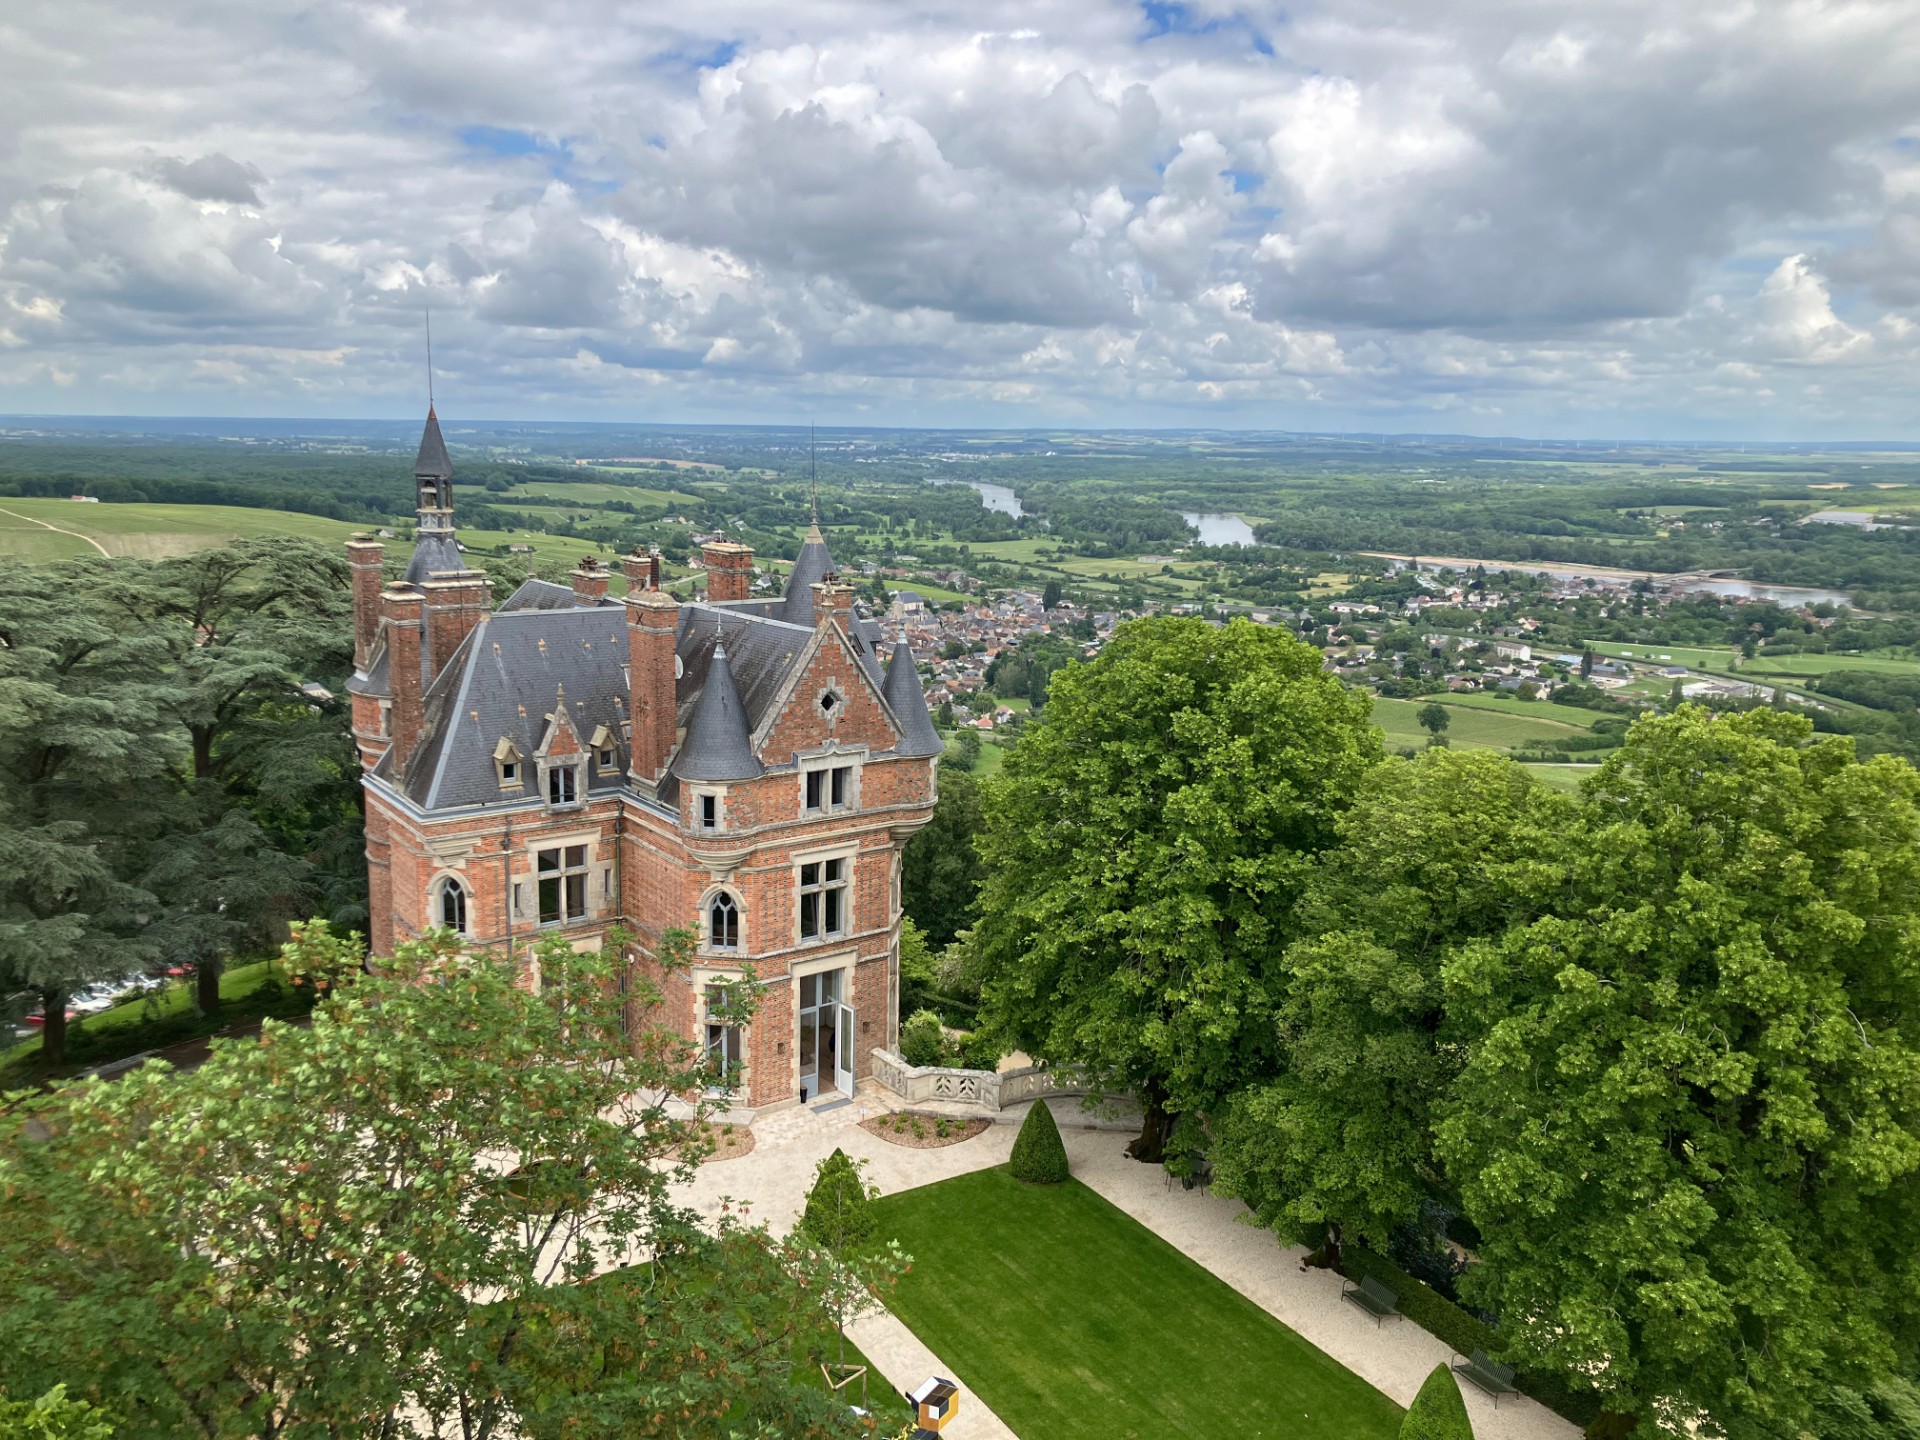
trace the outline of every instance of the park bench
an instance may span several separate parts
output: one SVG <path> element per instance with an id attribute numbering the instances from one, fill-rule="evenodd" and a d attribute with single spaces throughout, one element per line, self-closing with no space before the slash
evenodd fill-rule
<path id="1" fill-rule="evenodd" d="M 1398 1315 L 1399 1296 L 1396 1292 L 1371 1276 L 1365 1276 L 1357 1284 L 1350 1280 L 1344 1281 L 1341 1295 L 1342 1299 L 1354 1304 L 1376 1320 L 1376 1325 L 1382 1324 L 1385 1318 Z"/>
<path id="2" fill-rule="evenodd" d="M 1469 1357 L 1455 1359 L 1451 1368 L 1458 1374 L 1492 1397 L 1497 1408 L 1500 1398 L 1519 1393 L 1513 1383 L 1516 1373 L 1513 1367 L 1493 1361 L 1483 1349 L 1476 1349 Z"/>

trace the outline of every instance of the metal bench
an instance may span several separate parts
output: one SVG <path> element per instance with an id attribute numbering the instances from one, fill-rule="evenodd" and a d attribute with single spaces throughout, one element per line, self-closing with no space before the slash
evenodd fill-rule
<path id="1" fill-rule="evenodd" d="M 1371 1276 L 1365 1276 L 1356 1284 L 1349 1279 L 1343 1282 L 1341 1298 L 1355 1305 L 1376 1320 L 1377 1326 L 1390 1316 L 1399 1316 L 1398 1306 L 1399 1294 Z"/>
<path id="2" fill-rule="evenodd" d="M 1459 1357 L 1457 1352 L 1451 1367 L 1453 1371 L 1493 1398 L 1496 1408 L 1501 1398 L 1519 1393 L 1513 1383 L 1516 1373 L 1513 1367 L 1493 1361 L 1483 1349 L 1477 1349 L 1468 1357 Z"/>

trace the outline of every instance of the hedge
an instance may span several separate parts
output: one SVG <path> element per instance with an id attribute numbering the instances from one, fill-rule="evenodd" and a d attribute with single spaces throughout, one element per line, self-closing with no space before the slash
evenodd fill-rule
<path id="1" fill-rule="evenodd" d="M 1069 1177 L 1069 1162 L 1055 1121 L 1045 1099 L 1036 1099 L 1022 1124 L 1011 1153 L 1010 1170 L 1014 1178 L 1032 1184 L 1054 1184 L 1064 1182 Z"/>
<path id="2" fill-rule="evenodd" d="M 1355 1280 L 1371 1275 L 1398 1293 L 1400 1313 L 1465 1356 L 1480 1348 L 1497 1358 L 1502 1341 L 1497 1331 L 1378 1254 L 1350 1242 L 1342 1246 L 1342 1267 Z M 1516 1388 L 1582 1428 L 1601 1411 L 1600 1397 L 1592 1391 L 1571 1389 L 1561 1377 L 1521 1372 L 1515 1377 Z"/>
<path id="3" fill-rule="evenodd" d="M 1473 1430 L 1457 1380 L 1448 1365 L 1440 1364 L 1430 1373 L 1406 1413 L 1399 1434 L 1399 1440 L 1474 1440 Z"/>

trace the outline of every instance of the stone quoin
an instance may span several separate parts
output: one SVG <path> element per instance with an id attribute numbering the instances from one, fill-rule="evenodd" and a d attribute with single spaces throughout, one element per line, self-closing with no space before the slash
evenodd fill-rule
<path id="1" fill-rule="evenodd" d="M 625 600 L 609 597 L 610 574 L 591 556 L 561 585 L 531 578 L 495 608 L 487 575 L 469 567 L 454 533 L 453 467 L 431 408 L 416 462 L 419 535 L 403 580 L 382 585 L 383 547 L 362 537 L 349 543 L 355 614 L 354 732 L 363 765 L 373 953 L 442 925 L 531 966 L 532 941 L 555 931 L 590 950 L 615 926 L 629 932 L 628 963 L 662 987 L 666 1016 L 755 1107 L 851 1092 L 871 1050 L 898 1044 L 901 850 L 932 815 L 940 750 L 914 660 L 904 641 L 886 649 L 879 625 L 856 614 L 817 525 L 811 525 L 783 594 L 751 598 L 752 550 L 729 542 L 707 547 L 708 598 L 681 603 L 664 590 L 658 553 L 624 556 Z M 677 926 L 699 937 L 692 968 L 662 976 L 655 959 L 663 932 Z M 716 985 L 753 973 L 759 1002 L 751 1025 L 731 1024 Z"/>

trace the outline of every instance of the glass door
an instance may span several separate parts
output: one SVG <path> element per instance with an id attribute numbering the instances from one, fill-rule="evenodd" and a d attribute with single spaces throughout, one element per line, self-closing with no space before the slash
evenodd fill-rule
<path id="1" fill-rule="evenodd" d="M 815 1100 L 831 1087 L 851 1097 L 853 1090 L 853 1029 L 851 1008 L 844 1004 L 845 970 L 835 970 L 801 977 L 798 984 L 798 1026 L 799 1084 L 802 1102 Z"/>
<path id="2" fill-rule="evenodd" d="M 838 1042 L 835 1055 L 834 1080 L 836 1088 L 851 1098 L 854 1088 L 855 1043 L 854 1038 L 854 1012 L 852 1007 L 843 1001 L 837 1005 L 838 1019 Z"/>

